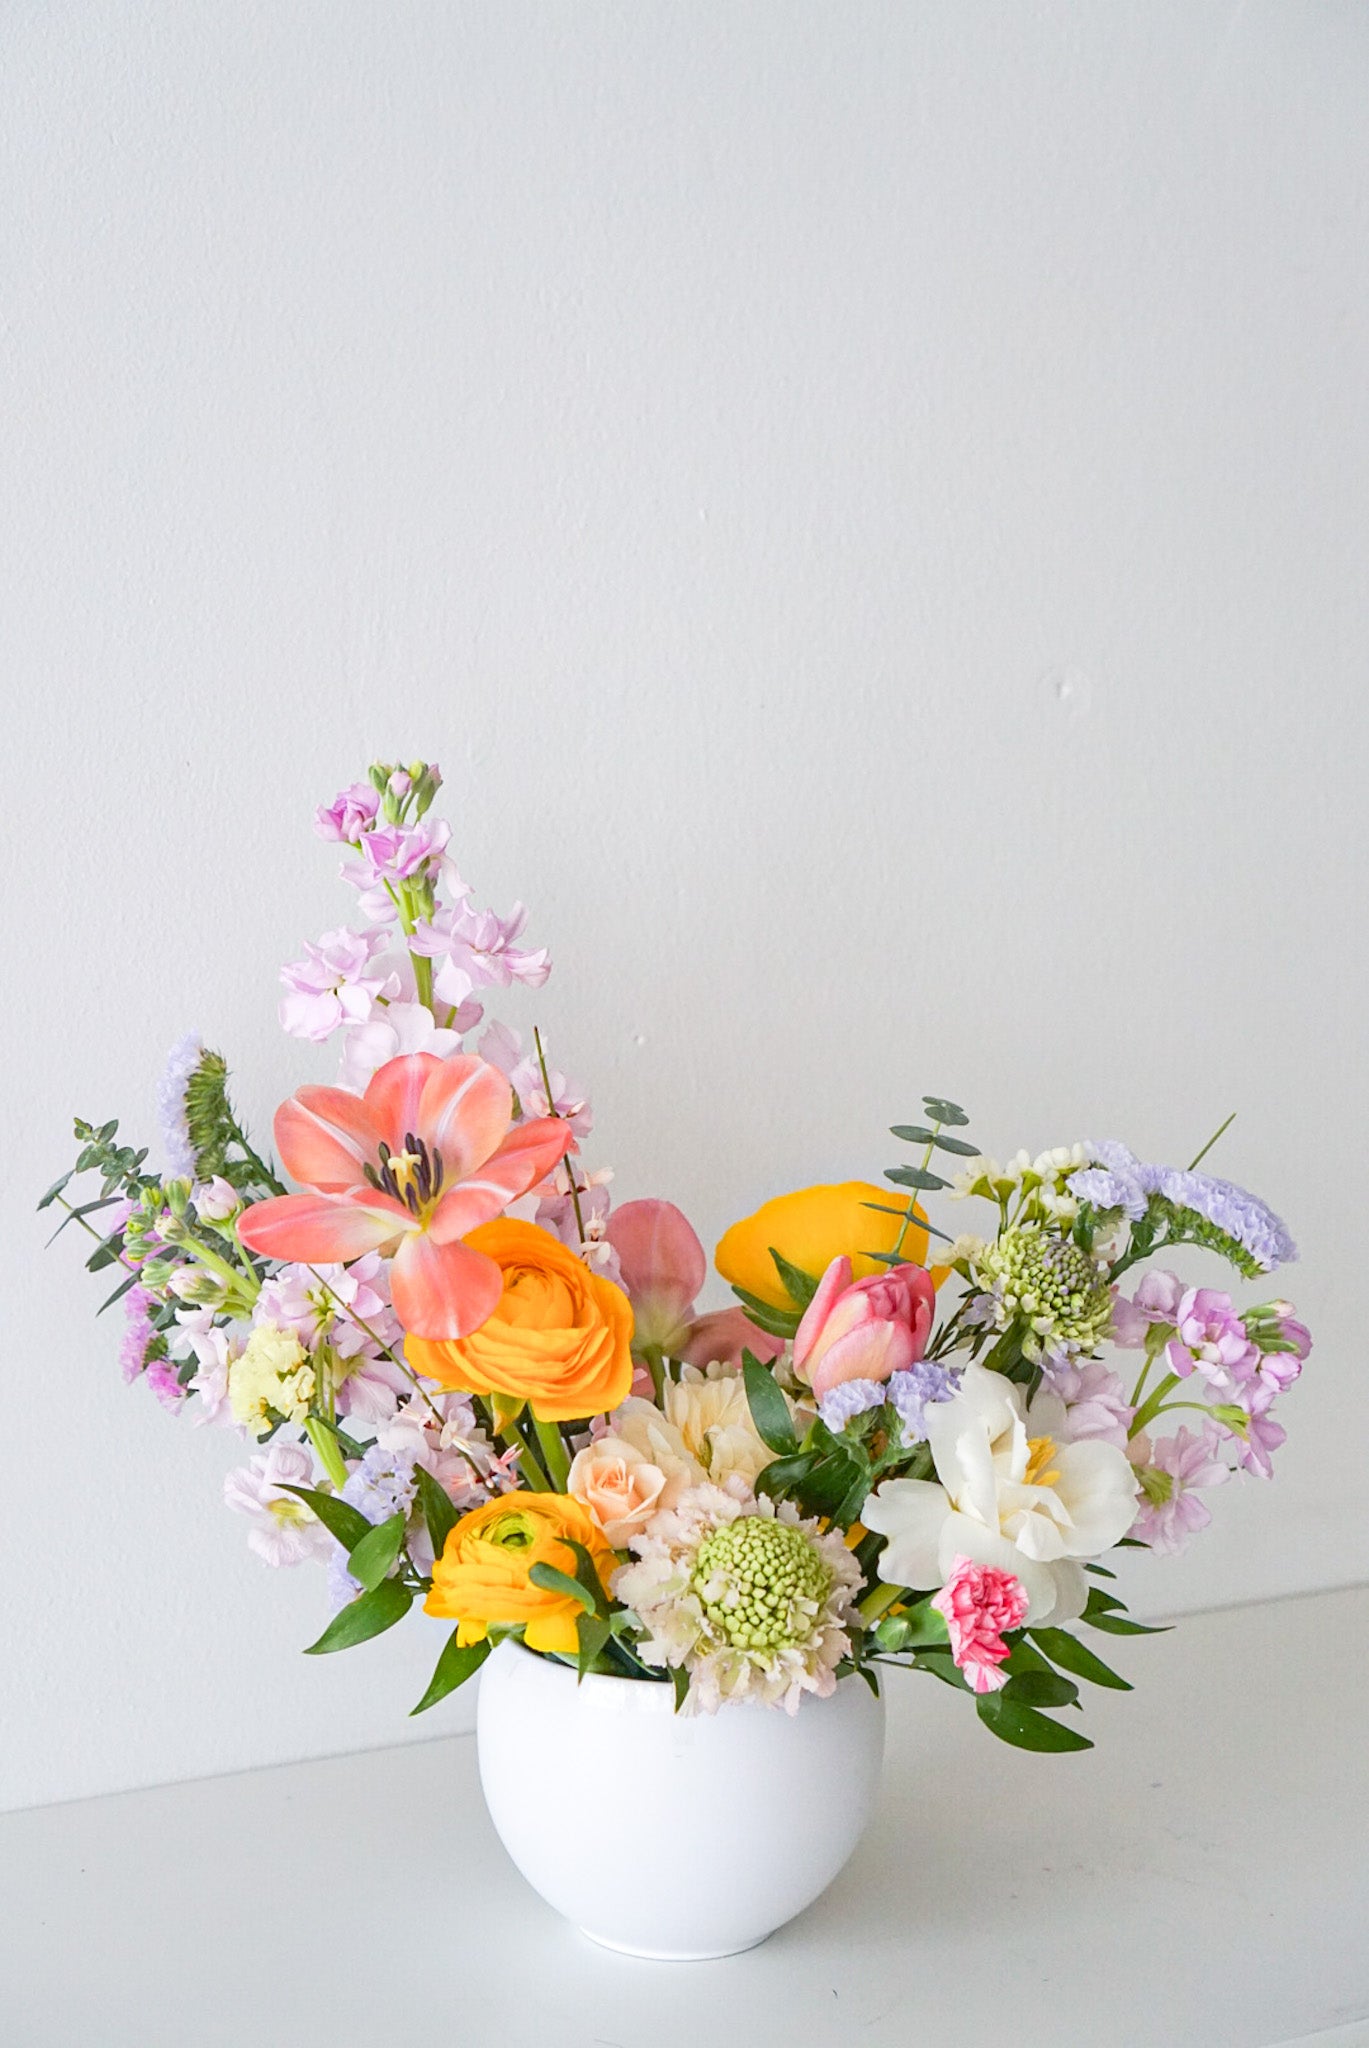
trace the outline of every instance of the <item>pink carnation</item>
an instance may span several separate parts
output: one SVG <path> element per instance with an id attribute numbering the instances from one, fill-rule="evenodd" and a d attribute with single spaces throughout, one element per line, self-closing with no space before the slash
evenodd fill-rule
<path id="1" fill-rule="evenodd" d="M 947 1621 L 953 1658 L 977 1694 L 998 1690 L 1006 1683 L 1006 1675 L 999 1668 L 1011 1653 L 1003 1635 L 1023 1624 L 1028 1610 L 1028 1597 L 1017 1576 L 993 1567 L 977 1564 L 962 1554 L 954 1559 L 951 1576 L 930 1603 Z"/>

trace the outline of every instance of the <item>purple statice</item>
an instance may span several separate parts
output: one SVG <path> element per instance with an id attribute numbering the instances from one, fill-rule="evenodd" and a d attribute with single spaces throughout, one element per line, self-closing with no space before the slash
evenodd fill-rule
<path id="1" fill-rule="evenodd" d="M 904 1370 L 893 1372 L 887 1384 L 887 1397 L 897 1411 L 903 1424 L 902 1440 L 905 1448 L 926 1440 L 925 1407 L 951 1400 L 959 1391 L 963 1368 L 923 1360 Z"/>
<path id="2" fill-rule="evenodd" d="M 144 1381 L 164 1408 L 173 1413 L 178 1412 L 186 1398 L 186 1390 L 180 1383 L 178 1365 L 168 1357 L 163 1356 L 151 1360 L 146 1366 L 143 1376 Z"/>
<path id="3" fill-rule="evenodd" d="M 388 1449 L 374 1443 L 351 1473 L 341 1492 L 341 1499 L 358 1510 L 375 1526 L 401 1511 L 407 1513 L 416 1495 L 415 1456 L 407 1450 Z M 347 1554 L 340 1546 L 329 1558 L 328 1591 L 335 1608 L 345 1605 L 363 1589 L 347 1568 Z"/>
<path id="4" fill-rule="evenodd" d="M 160 1128 L 169 1169 L 172 1175 L 193 1179 L 196 1171 L 196 1158 L 190 1135 L 186 1112 L 186 1089 L 203 1053 L 202 1040 L 192 1032 L 179 1041 L 169 1054 L 157 1092 L 157 1106 Z"/>
<path id="5" fill-rule="evenodd" d="M 1208 1420 L 1195 1432 L 1181 1426 L 1174 1436 L 1154 1445 L 1149 1464 L 1137 1470 L 1142 1502 L 1130 1535 L 1160 1554 L 1175 1554 L 1184 1548 L 1192 1535 L 1210 1523 L 1212 1514 L 1198 1491 L 1225 1482 L 1232 1474 L 1220 1455 L 1223 1437 L 1216 1423 Z"/>
<path id="6" fill-rule="evenodd" d="M 149 1347 L 155 1334 L 149 1311 L 155 1304 L 155 1297 L 139 1284 L 129 1289 L 124 1298 L 125 1330 L 120 1346 L 119 1359 L 122 1375 L 126 1384 L 131 1384 L 143 1372 Z"/>
<path id="7" fill-rule="evenodd" d="M 821 1419 L 828 1429 L 835 1433 L 860 1414 L 883 1406 L 889 1397 L 886 1383 L 869 1379 L 854 1378 L 838 1383 L 820 1398 L 818 1406 Z"/>
<path id="8" fill-rule="evenodd" d="M 1101 1210 L 1122 1210 L 1133 1223 L 1142 1220 L 1153 1197 L 1159 1197 L 1174 1208 L 1196 1216 L 1241 1246 L 1258 1268 L 1267 1271 L 1297 1258 L 1296 1246 L 1281 1219 L 1258 1198 L 1230 1181 L 1194 1171 L 1142 1162 L 1117 1140 L 1085 1144 L 1093 1163 L 1073 1174 L 1067 1183 L 1069 1193 Z"/>

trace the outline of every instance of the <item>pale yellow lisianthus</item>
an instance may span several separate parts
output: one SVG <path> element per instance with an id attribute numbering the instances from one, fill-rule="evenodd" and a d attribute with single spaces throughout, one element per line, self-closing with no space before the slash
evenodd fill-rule
<path id="1" fill-rule="evenodd" d="M 724 1279 L 773 1307 L 792 1311 L 797 1305 L 783 1288 L 770 1249 L 818 1281 L 835 1258 L 845 1255 L 851 1259 L 853 1280 L 887 1270 L 876 1254 L 891 1253 L 898 1244 L 902 1258 L 913 1265 L 926 1262 L 927 1232 L 914 1224 L 900 1237 L 901 1217 L 882 1212 L 899 1206 L 895 1190 L 854 1180 L 842 1183 L 817 1185 L 771 1199 L 750 1216 L 731 1226 L 718 1244 L 714 1263 Z"/>

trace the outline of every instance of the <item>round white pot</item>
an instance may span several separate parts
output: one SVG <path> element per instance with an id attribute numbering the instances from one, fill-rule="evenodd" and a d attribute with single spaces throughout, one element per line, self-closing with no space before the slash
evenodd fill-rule
<path id="1" fill-rule="evenodd" d="M 716 1715 L 677 1716 L 670 1684 L 590 1675 L 577 1685 L 575 1671 L 507 1641 L 481 1672 L 477 1735 L 482 1786 L 494 1825 L 514 1863 L 544 1899 L 598 1944 L 633 1955 L 668 1960 L 712 1959 L 753 1947 L 819 1896 L 846 1863 L 868 1822 L 877 1790 L 883 1754 L 884 1708 L 861 1678 L 847 1677 L 826 1700 L 806 1698 L 795 1716 L 750 1703 L 723 1707 Z"/>

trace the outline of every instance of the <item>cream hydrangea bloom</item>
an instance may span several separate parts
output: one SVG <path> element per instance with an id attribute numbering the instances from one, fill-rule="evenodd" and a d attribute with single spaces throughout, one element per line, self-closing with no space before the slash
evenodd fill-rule
<path id="1" fill-rule="evenodd" d="M 256 1325 L 241 1355 L 228 1364 L 228 1400 L 233 1418 L 256 1438 L 268 1433 L 276 1416 L 296 1424 L 306 1419 L 315 1389 L 315 1375 L 309 1355 L 294 1333 L 268 1320 Z"/>
<path id="2" fill-rule="evenodd" d="M 927 1437 L 937 1478 L 888 1480 L 869 1497 L 860 1517 L 866 1527 L 888 1539 L 875 1569 L 885 1582 L 920 1589 L 943 1585 L 958 1555 L 1015 1574 L 1029 1597 L 1029 1624 L 1057 1624 L 1077 1618 L 1087 1601 L 1087 1584 L 1079 1560 L 1096 1556 L 1116 1544 L 1132 1525 L 1138 1507 L 1135 1474 L 1123 1450 L 1095 1439 L 1066 1443 L 1047 1431 L 1061 1404 L 1024 1411 L 1020 1389 L 978 1363 L 969 1363 L 955 1398 L 926 1408 Z"/>

